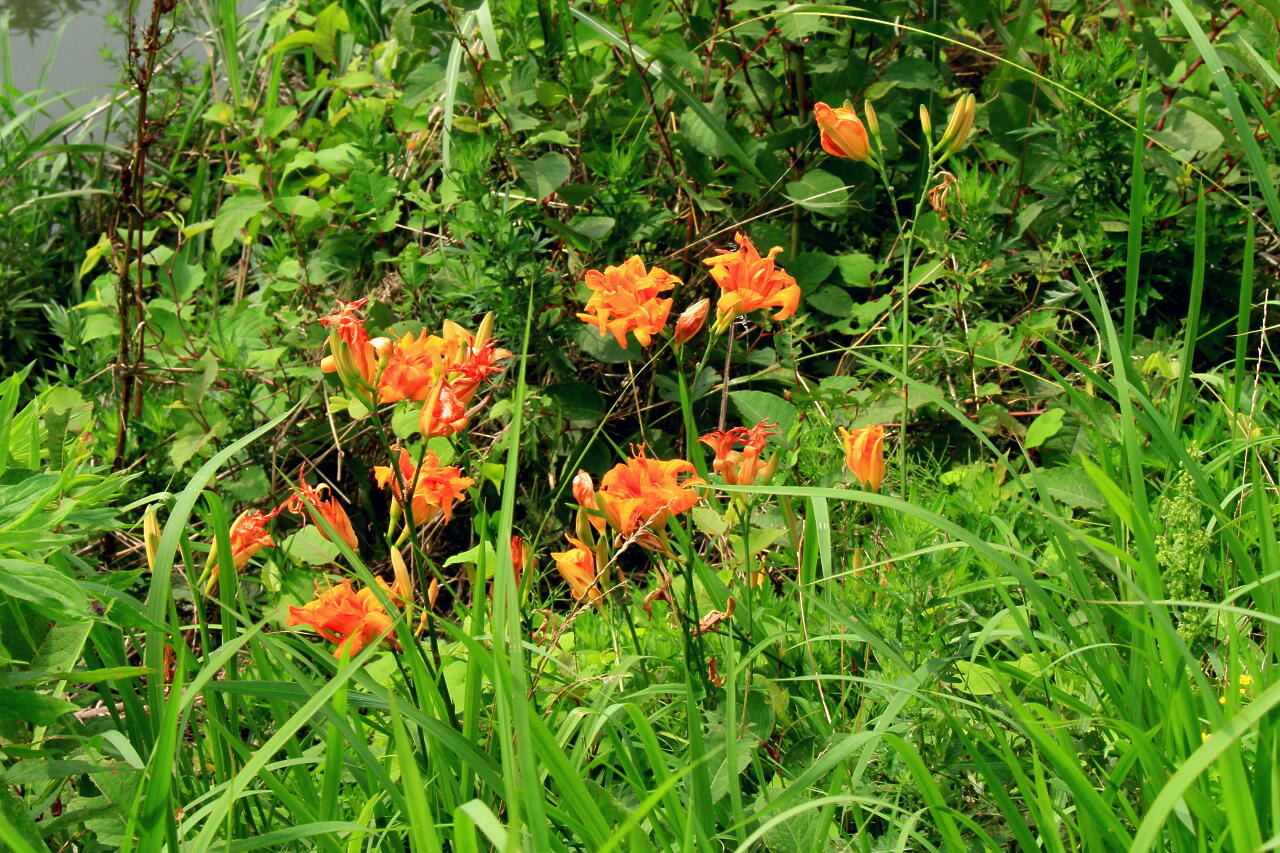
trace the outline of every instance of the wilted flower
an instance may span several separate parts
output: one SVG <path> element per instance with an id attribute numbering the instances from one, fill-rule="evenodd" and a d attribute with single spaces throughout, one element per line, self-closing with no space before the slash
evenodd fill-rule
<path id="1" fill-rule="evenodd" d="M 584 280 L 591 293 L 583 312 L 577 314 L 578 318 L 598 329 L 602 337 L 611 333 L 620 347 L 626 348 L 626 336 L 629 331 L 643 347 L 647 347 L 654 336 L 663 331 L 673 300 L 660 298 L 660 294 L 671 289 L 679 282 L 678 278 L 656 267 L 647 270 L 640 256 L 633 256 L 620 266 L 607 266 L 603 272 L 594 269 L 586 271 Z"/>
<path id="2" fill-rule="evenodd" d="M 393 622 L 372 589 L 366 588 L 356 591 L 353 587 L 352 581 L 348 579 L 322 592 L 317 584 L 315 600 L 301 607 L 290 606 L 286 626 L 309 625 L 324 639 L 338 644 L 333 656 L 340 659 L 357 654 L 363 647 L 391 629 Z M 395 601 L 395 593 L 379 578 L 378 584 Z M 400 647 L 394 635 L 387 634 L 387 641 L 398 651 Z"/>
<path id="3" fill-rule="evenodd" d="M 884 430 L 880 424 L 852 430 L 839 429 L 844 446 L 846 466 L 866 489 L 877 492 L 880 488 L 885 474 L 885 461 L 883 448 Z"/>
<path id="4" fill-rule="evenodd" d="M 597 583 L 594 554 L 584 541 L 571 537 L 567 537 L 572 548 L 562 552 L 552 552 L 551 556 L 555 562 L 557 571 L 568 584 L 575 600 L 581 600 L 586 596 L 590 603 L 597 604 L 602 594 Z"/>
<path id="5" fill-rule="evenodd" d="M 325 483 L 314 488 L 305 481 L 305 474 L 300 473 L 298 486 L 294 488 L 292 496 L 285 501 L 281 508 L 305 517 L 309 516 L 326 539 L 332 538 L 319 520 L 322 516 L 328 524 L 353 551 L 358 549 L 358 540 L 350 520 L 344 508 L 330 493 L 330 487 Z"/>
<path id="6" fill-rule="evenodd" d="M 677 347 L 682 346 L 696 335 L 703 327 L 709 311 L 710 299 L 704 297 L 687 307 L 679 316 L 676 323 L 672 341 L 673 345 Z"/>
<path id="7" fill-rule="evenodd" d="M 404 502 L 403 487 L 411 490 L 411 512 L 415 524 L 421 525 L 441 513 L 446 523 L 451 517 L 453 503 L 465 498 L 465 490 L 475 484 L 473 479 L 461 476 L 460 468 L 452 466 L 441 466 L 438 457 L 434 451 L 427 450 L 420 465 L 416 470 L 407 450 L 399 448 L 399 454 L 396 462 L 399 475 L 389 466 L 374 466 L 374 476 L 378 486 L 384 489 L 389 488 L 397 501 Z"/>
<path id="8" fill-rule="evenodd" d="M 671 516 L 688 510 L 701 499 L 692 486 L 706 482 L 696 476 L 680 480 L 681 474 L 690 474 L 695 470 L 693 464 L 683 459 L 661 460 L 648 458 L 642 447 L 633 449 L 635 455 L 606 472 L 596 495 L 597 504 L 610 524 L 624 537 L 631 537 L 646 529 L 661 530 Z M 650 548 L 651 543 L 638 539 L 638 543 Z"/>
<path id="9" fill-rule="evenodd" d="M 820 142 L 825 151 L 834 156 L 848 158 L 857 161 L 867 161 L 872 159 L 871 147 L 867 131 L 852 105 L 847 100 L 843 107 L 833 108 L 821 101 L 814 105 L 814 115 L 820 129 Z"/>
<path id="10" fill-rule="evenodd" d="M 797 309 L 801 292 L 794 278 L 776 266 L 774 258 L 782 251 L 781 247 L 772 247 L 767 256 L 762 257 L 750 239 L 741 233 L 736 233 L 734 239 L 738 246 L 737 251 L 725 252 L 703 261 L 710 267 L 711 276 L 723 291 L 717 303 L 717 331 L 723 331 L 737 316 L 768 307 L 775 307 L 779 309 L 771 318 L 779 321 L 791 316 Z"/>
<path id="11" fill-rule="evenodd" d="M 777 424 L 769 421 L 763 421 L 751 428 L 735 427 L 727 431 L 717 430 L 700 437 L 700 441 L 712 448 L 715 453 L 712 469 L 721 476 L 728 485 L 751 486 L 761 474 L 770 473 L 765 470 L 769 467 L 761 462 L 760 457 L 769 436 L 776 435 Z M 742 449 L 735 449 L 734 444 L 742 444 Z"/>
<path id="12" fill-rule="evenodd" d="M 419 430 L 425 438 L 450 436 L 462 431 L 469 423 L 465 405 L 459 398 L 451 385 L 442 381 L 437 385 L 434 393 L 424 402 L 419 415 Z"/>

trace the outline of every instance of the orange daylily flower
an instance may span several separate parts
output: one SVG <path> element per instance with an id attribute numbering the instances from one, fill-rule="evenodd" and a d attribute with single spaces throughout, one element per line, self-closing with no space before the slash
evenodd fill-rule
<path id="1" fill-rule="evenodd" d="M 432 387 L 441 379 L 448 364 L 445 352 L 446 344 L 444 340 L 423 330 L 417 337 L 408 332 L 389 349 L 386 365 L 379 379 L 379 401 L 385 403 L 407 400 L 419 401 L 427 398 Z"/>
<path id="2" fill-rule="evenodd" d="M 647 347 L 654 336 L 660 333 L 665 326 L 673 300 L 660 298 L 660 294 L 673 288 L 681 280 L 655 266 L 647 271 L 643 260 L 635 255 L 620 266 L 609 266 L 602 272 L 592 269 L 585 272 L 585 284 L 592 292 L 583 312 L 577 314 L 578 318 L 598 329 L 602 337 L 611 333 L 620 347 L 626 348 L 626 334 L 631 332 L 642 347 Z"/>
<path id="3" fill-rule="evenodd" d="M 322 516 L 337 534 L 353 551 L 358 550 L 358 540 L 350 520 L 344 508 L 330 493 L 329 485 L 324 484 L 314 487 L 306 482 L 304 473 L 299 473 L 299 486 L 294 488 L 291 496 L 281 505 L 281 509 L 286 509 L 305 518 L 309 516 L 326 539 L 331 538 L 319 520 Z"/>
<path id="4" fill-rule="evenodd" d="M 452 347 L 451 362 L 449 370 L 449 385 L 453 393 L 463 406 L 469 404 L 483 382 L 492 374 L 505 370 L 497 363 L 513 356 L 513 352 L 497 346 L 497 341 L 491 337 L 494 320 L 492 313 L 487 313 L 474 335 L 456 323 L 446 320 L 443 326 L 444 340 Z"/>
<path id="5" fill-rule="evenodd" d="M 597 582 L 594 554 L 584 541 L 571 537 L 567 538 L 572 547 L 567 551 L 551 553 L 558 572 L 569 585 L 573 598 L 580 601 L 586 596 L 591 604 L 598 604 L 602 594 Z"/>
<path id="6" fill-rule="evenodd" d="M 681 474 L 690 474 L 695 470 L 693 464 L 683 459 L 660 460 L 647 457 L 642 446 L 634 449 L 635 455 L 611 469 L 602 478 L 600 490 L 596 494 L 597 504 L 610 524 L 624 537 L 631 537 L 648 528 L 659 531 L 671 516 L 687 511 L 700 500 L 700 495 L 691 487 L 706 482 L 695 476 L 680 481 Z M 640 545 L 651 547 L 654 543 L 636 538 Z"/>
<path id="7" fill-rule="evenodd" d="M 475 484 L 473 479 L 461 476 L 460 468 L 452 466 L 441 466 L 436 452 L 427 450 L 420 465 L 416 470 L 407 450 L 399 448 L 397 463 L 399 478 L 390 466 L 374 466 L 375 480 L 380 488 L 390 488 L 397 501 L 404 502 L 403 488 L 410 488 L 412 492 L 410 503 L 414 524 L 421 525 L 440 513 L 447 523 L 450 519 L 454 502 L 465 499 L 465 490 Z"/>
<path id="8" fill-rule="evenodd" d="M 821 147 L 832 156 L 847 158 L 857 161 L 867 161 L 872 159 L 870 140 L 866 128 L 850 103 L 846 101 L 843 107 L 833 108 L 821 101 L 814 105 L 814 115 L 820 130 Z"/>
<path id="9" fill-rule="evenodd" d="M 237 572 L 242 571 L 251 557 L 265 547 L 272 547 L 276 544 L 266 529 L 266 523 L 278 514 L 278 510 L 266 513 L 249 510 L 242 512 L 232 523 L 229 533 L 232 561 Z M 216 538 L 210 548 L 206 564 L 205 574 L 209 576 L 204 589 L 205 595 L 211 595 L 216 589 L 219 570 L 219 554 Z"/>
<path id="10" fill-rule="evenodd" d="M 884 429 L 882 425 L 874 425 L 852 430 L 838 428 L 844 446 L 846 466 L 867 490 L 878 491 L 883 481 L 885 472 L 885 461 L 883 449 Z"/>
<path id="11" fill-rule="evenodd" d="M 790 317 L 797 309 L 801 291 L 794 278 L 776 266 L 774 258 L 782 251 L 781 247 L 772 247 L 767 256 L 762 257 L 750 239 L 742 233 L 735 233 L 734 239 L 738 246 L 737 251 L 721 252 L 718 256 L 703 260 L 722 292 L 717 304 L 716 332 L 723 331 L 736 317 L 765 307 L 775 307 L 779 309 L 771 318 L 779 321 Z"/>
<path id="12" fill-rule="evenodd" d="M 713 449 L 715 453 L 713 468 L 729 485 L 751 485 L 763 474 L 770 474 L 769 467 L 761 462 L 760 457 L 769 436 L 776 435 L 777 424 L 769 421 L 763 421 L 749 429 L 744 427 L 735 427 L 727 431 L 717 430 L 700 437 L 700 441 Z M 743 445 L 740 451 L 734 448 L 735 443 Z"/>
<path id="13" fill-rule="evenodd" d="M 365 646 L 391 629 L 393 622 L 371 587 L 355 591 L 351 580 L 345 579 L 338 585 L 322 591 L 316 585 L 316 599 L 301 607 L 290 606 L 286 626 L 308 625 L 324 639 L 338 644 L 333 657 L 340 659 L 357 654 Z M 378 583 L 393 601 L 397 601 L 397 597 L 391 588 L 379 578 Z M 388 633 L 386 640 L 399 652 L 400 646 L 394 635 Z"/>

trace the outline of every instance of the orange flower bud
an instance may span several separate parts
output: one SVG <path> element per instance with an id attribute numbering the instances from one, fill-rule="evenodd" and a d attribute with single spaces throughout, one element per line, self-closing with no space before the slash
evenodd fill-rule
<path id="1" fill-rule="evenodd" d="M 520 536 L 511 536 L 511 552 L 515 584 L 519 585 L 522 575 L 526 566 L 526 555 L 523 540 Z"/>
<path id="2" fill-rule="evenodd" d="M 686 308 L 679 317 L 676 323 L 673 338 L 673 345 L 679 347 L 697 335 L 704 325 L 709 312 L 710 304 L 710 299 L 704 297 Z"/>
<path id="3" fill-rule="evenodd" d="M 851 431 L 840 427 L 839 431 L 844 445 L 846 466 L 866 489 L 877 492 L 880 488 L 885 474 L 885 460 L 883 448 L 884 428 L 880 425 L 873 425 Z"/>
<path id="4" fill-rule="evenodd" d="M 867 130 L 851 105 L 847 101 L 841 108 L 833 108 L 822 102 L 818 102 L 814 107 L 814 115 L 821 132 L 820 137 L 821 145 L 826 152 L 834 156 L 847 158 L 857 161 L 868 161 L 873 159 Z"/>

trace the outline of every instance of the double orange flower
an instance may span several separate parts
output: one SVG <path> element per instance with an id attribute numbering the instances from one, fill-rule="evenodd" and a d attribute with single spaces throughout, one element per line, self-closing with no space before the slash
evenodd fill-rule
<path id="1" fill-rule="evenodd" d="M 398 651 L 400 647 L 395 635 L 387 634 L 394 623 L 372 588 L 355 589 L 350 579 L 345 579 L 340 583 L 323 591 L 316 585 L 316 599 L 301 607 L 290 606 L 286 626 L 307 625 L 323 638 L 337 644 L 333 657 L 340 659 L 357 654 L 362 648 L 386 633 L 388 642 Z M 407 599 L 408 591 L 389 586 L 379 577 L 376 581 L 394 604 L 401 604 Z"/>
<path id="2" fill-rule="evenodd" d="M 577 314 L 578 318 L 598 329 L 602 337 L 611 333 L 619 346 L 625 349 L 627 333 L 632 334 L 642 347 L 647 347 L 664 328 L 672 306 L 672 300 L 660 296 L 680 282 L 678 278 L 656 267 L 647 270 L 640 256 L 633 256 L 619 266 L 607 266 L 603 272 L 593 269 L 585 272 L 585 283 L 591 294 L 583 312 Z"/>
<path id="3" fill-rule="evenodd" d="M 715 257 L 704 260 L 714 281 L 720 286 L 721 294 L 717 302 L 717 318 L 715 330 L 721 333 L 737 317 L 760 309 L 773 307 L 779 309 L 771 318 L 780 321 L 792 316 L 798 308 L 801 291 L 794 278 L 776 265 L 775 257 L 783 251 L 781 247 L 772 247 L 766 256 L 762 256 L 749 238 L 740 232 L 733 235 L 738 248 L 734 251 L 722 251 Z"/>
<path id="4" fill-rule="evenodd" d="M 600 512 L 590 518 L 599 533 L 607 522 L 624 538 L 634 538 L 637 543 L 648 548 L 658 547 L 659 542 L 649 531 L 660 531 L 671 516 L 689 511 L 701 498 L 693 486 L 703 484 L 704 480 L 693 475 L 681 480 L 682 475 L 693 474 L 694 464 L 682 459 L 660 460 L 647 457 L 642 446 L 633 450 L 634 455 L 614 467 L 603 476 L 600 489 L 596 491 L 589 475 L 580 471 L 573 481 L 573 492 L 580 505 Z"/>
<path id="5" fill-rule="evenodd" d="M 427 450 L 420 464 L 416 468 L 406 448 L 392 448 L 400 452 L 395 462 L 396 470 L 389 466 L 374 466 L 374 478 L 380 488 L 389 488 L 397 501 L 404 504 L 406 488 L 410 496 L 408 501 L 415 525 L 420 525 L 440 514 L 446 522 L 451 518 L 453 504 L 465 498 L 465 491 L 476 482 L 471 478 L 462 476 L 459 467 L 441 465 L 438 457 L 434 451 Z"/>

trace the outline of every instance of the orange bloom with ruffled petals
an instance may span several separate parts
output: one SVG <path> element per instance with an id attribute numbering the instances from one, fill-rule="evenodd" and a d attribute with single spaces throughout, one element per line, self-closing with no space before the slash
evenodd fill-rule
<path id="1" fill-rule="evenodd" d="M 645 529 L 661 530 L 671 516 L 687 511 L 701 499 L 692 486 L 706 482 L 700 478 L 691 476 L 681 481 L 681 475 L 695 471 L 693 464 L 683 459 L 661 460 L 646 457 L 643 447 L 634 448 L 635 455 L 617 465 L 605 474 L 595 495 L 597 504 L 610 524 L 624 537 L 631 537 Z"/>
<path id="2" fill-rule="evenodd" d="M 358 550 L 358 541 L 351 522 L 344 508 L 331 494 L 329 486 L 324 484 L 314 487 L 306 482 L 304 473 L 299 473 L 299 486 L 294 488 L 292 496 L 285 501 L 281 508 L 304 517 L 310 517 L 325 538 L 331 538 L 319 520 L 321 516 L 337 534 L 353 551 Z"/>
<path id="3" fill-rule="evenodd" d="M 767 256 L 762 257 L 750 239 L 742 233 L 735 233 L 734 239 L 738 246 L 737 251 L 723 251 L 716 257 L 705 259 L 712 277 L 722 290 L 718 300 L 716 330 L 723 331 L 736 317 L 764 308 L 775 307 L 779 309 L 771 318 L 778 321 L 788 318 L 797 310 L 801 291 L 794 278 L 776 266 L 775 257 L 782 251 L 781 247 L 772 247 Z"/>
<path id="4" fill-rule="evenodd" d="M 430 335 L 424 330 L 416 337 L 411 333 L 407 333 L 390 348 L 386 363 L 378 382 L 380 402 L 386 403 L 404 400 L 422 401 L 426 399 L 435 385 L 441 381 L 449 364 L 446 354 L 446 341 L 435 335 Z"/>
<path id="5" fill-rule="evenodd" d="M 407 450 L 400 448 L 396 463 L 399 475 L 390 466 L 374 466 L 375 480 L 380 488 L 389 489 L 398 501 L 404 502 L 404 488 L 412 489 L 410 503 L 414 523 L 420 525 L 440 514 L 449 522 L 454 502 L 465 499 L 465 491 L 476 482 L 470 478 L 461 476 L 460 468 L 452 466 L 441 466 L 436 452 L 427 450 L 420 465 L 416 470 Z"/>
<path id="6" fill-rule="evenodd" d="M 274 540 L 266 528 L 266 523 L 278 515 L 278 509 L 269 513 L 247 510 L 241 513 L 232 523 L 229 533 L 232 561 L 237 572 L 243 571 L 250 558 L 264 548 L 275 546 Z M 219 553 L 216 538 L 210 548 L 207 559 L 205 572 L 208 576 L 204 590 L 207 595 L 216 590 L 219 570 Z"/>
<path id="7" fill-rule="evenodd" d="M 301 607 L 290 606 L 286 626 L 308 625 L 323 638 L 337 644 L 333 657 L 340 659 L 358 654 L 364 647 L 392 629 L 393 621 L 372 589 L 366 588 L 356 591 L 351 580 L 347 579 L 322 592 L 317 584 L 315 600 Z M 380 586 L 396 602 L 396 596 L 383 580 L 378 579 Z M 400 646 L 393 634 L 387 634 L 386 640 L 399 652 Z"/>
<path id="8" fill-rule="evenodd" d="M 578 318 L 599 329 L 601 337 L 611 333 L 620 347 L 626 348 L 626 335 L 631 332 L 642 347 L 647 347 L 655 336 L 664 328 L 672 306 L 672 300 L 660 298 L 660 294 L 673 288 L 681 280 L 655 266 L 646 271 L 643 259 L 634 255 L 620 266 L 607 266 L 603 272 L 594 269 L 586 271 L 584 281 L 592 293 L 583 312 L 577 314 Z"/>
<path id="9" fill-rule="evenodd" d="M 769 466 L 762 463 L 760 457 L 769 436 L 776 435 L 776 422 L 762 421 L 749 429 L 744 427 L 734 427 L 727 431 L 717 430 L 700 437 L 700 441 L 713 449 L 715 453 L 713 468 L 729 485 L 752 485 L 763 472 L 770 475 L 771 471 L 765 471 Z M 741 449 L 735 449 L 734 444 L 742 445 Z"/>

